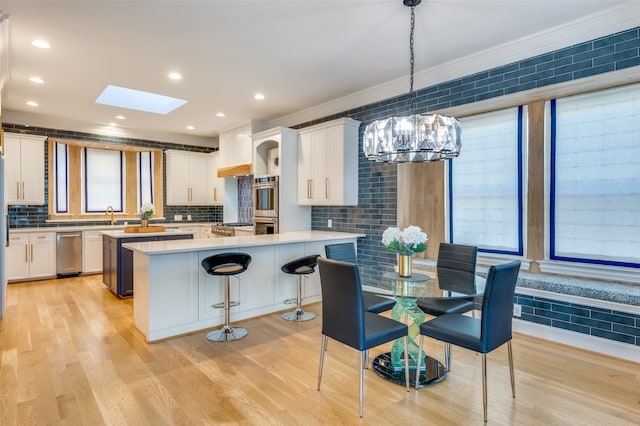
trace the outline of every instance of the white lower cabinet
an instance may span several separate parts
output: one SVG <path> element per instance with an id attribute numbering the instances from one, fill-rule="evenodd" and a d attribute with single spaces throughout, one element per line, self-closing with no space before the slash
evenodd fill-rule
<path id="1" fill-rule="evenodd" d="M 82 241 L 83 245 L 83 266 L 82 270 L 84 274 L 98 273 L 102 273 L 102 252 L 103 244 L 101 231 L 83 231 Z"/>
<path id="2" fill-rule="evenodd" d="M 6 251 L 7 260 L 6 258 L 7 281 L 52 277 L 56 275 L 55 232 L 44 232 L 12 234 L 10 231 L 9 245 Z"/>

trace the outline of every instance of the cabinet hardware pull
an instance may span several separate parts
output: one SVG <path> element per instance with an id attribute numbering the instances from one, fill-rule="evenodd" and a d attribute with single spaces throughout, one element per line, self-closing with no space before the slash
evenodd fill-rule
<path id="1" fill-rule="evenodd" d="M 307 198 L 310 199 L 312 198 L 312 181 L 313 180 L 309 179 L 307 181 Z"/>
<path id="2" fill-rule="evenodd" d="M 23 180 L 22 185 L 22 195 L 21 199 L 24 200 L 25 196 L 25 184 Z"/>
<path id="3" fill-rule="evenodd" d="M 329 178 L 325 178 L 325 198 L 329 199 L 328 194 Z"/>
<path id="4" fill-rule="evenodd" d="M 214 188 L 214 201 L 217 201 L 217 188 Z"/>
<path id="5" fill-rule="evenodd" d="M 30 262 L 33 262 L 33 244 L 30 244 Z"/>

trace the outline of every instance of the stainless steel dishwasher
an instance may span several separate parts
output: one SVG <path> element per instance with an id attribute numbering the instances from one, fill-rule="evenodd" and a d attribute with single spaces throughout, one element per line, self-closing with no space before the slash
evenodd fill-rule
<path id="1" fill-rule="evenodd" d="M 56 235 L 56 272 L 58 276 L 65 275 L 75 275 L 82 272 L 82 232 L 58 232 Z"/>

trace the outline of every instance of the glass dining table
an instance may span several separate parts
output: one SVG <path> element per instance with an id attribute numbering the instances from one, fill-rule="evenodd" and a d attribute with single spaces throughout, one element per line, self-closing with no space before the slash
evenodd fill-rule
<path id="1" fill-rule="evenodd" d="M 416 304 L 417 299 L 459 299 L 466 300 L 483 296 L 486 279 L 480 276 L 464 272 L 447 270 L 438 270 L 435 276 L 417 273 L 413 273 L 410 277 L 402 277 L 396 272 L 387 272 L 383 274 L 383 278 L 391 282 L 391 293 L 397 301 L 391 313 L 391 317 L 396 320 L 407 323 L 409 329 L 408 352 L 411 384 L 415 385 L 415 372 L 419 346 L 415 339 L 420 333 L 420 325 L 424 322 L 426 315 Z M 375 357 L 372 363 L 373 370 L 380 376 L 395 383 L 404 385 L 404 343 L 402 338 L 394 342 L 390 352 L 383 353 Z M 429 384 L 437 383 L 445 378 L 446 372 L 443 364 L 436 359 L 423 353 L 423 358 L 420 363 L 421 373 L 419 377 L 419 386 Z"/>

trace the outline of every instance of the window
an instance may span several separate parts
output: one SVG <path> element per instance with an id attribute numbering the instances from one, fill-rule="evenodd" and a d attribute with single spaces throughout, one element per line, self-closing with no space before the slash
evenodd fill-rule
<path id="1" fill-rule="evenodd" d="M 154 203 L 157 218 L 163 216 L 163 193 L 162 189 L 163 175 L 163 151 L 159 149 L 122 145 L 106 150 L 100 142 L 75 140 L 59 140 L 48 138 L 48 198 L 48 213 L 52 218 L 58 215 L 64 216 L 64 220 L 75 219 L 103 220 L 112 218 L 106 212 L 107 206 L 113 206 L 116 218 L 125 220 L 136 217 L 142 203 Z"/>
<path id="2" fill-rule="evenodd" d="M 640 268 L 640 86 L 631 86 L 623 88 L 550 101 L 551 127 L 549 213 L 549 243 L 550 259 L 586 263 Z"/>
<path id="3" fill-rule="evenodd" d="M 144 203 L 149 203 L 153 204 L 153 172 L 154 168 L 153 157 L 153 152 L 137 152 L 137 162 L 138 166 L 137 168 L 138 174 L 137 178 L 138 184 L 138 212 Z"/>
<path id="4" fill-rule="evenodd" d="M 68 145 L 55 142 L 55 172 L 56 178 L 55 187 L 56 185 L 55 192 L 56 196 L 55 201 L 55 213 L 69 213 L 69 152 Z"/>
<path id="5" fill-rule="evenodd" d="M 457 158 L 449 161 L 449 238 L 452 243 L 476 245 L 481 252 L 523 255 L 523 158 L 524 107 L 517 107 L 461 119 L 464 142 L 461 155 Z"/>
<path id="6" fill-rule="evenodd" d="M 123 190 L 124 174 L 124 165 L 123 152 L 99 149 L 87 148 L 83 148 L 84 162 L 84 211 L 87 213 L 100 212 L 104 212 L 108 206 L 112 206 L 115 212 L 124 212 L 124 194 Z"/>

